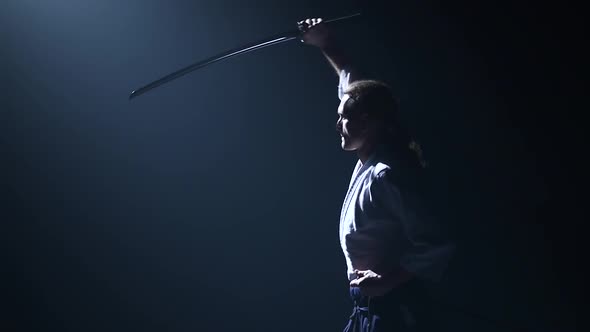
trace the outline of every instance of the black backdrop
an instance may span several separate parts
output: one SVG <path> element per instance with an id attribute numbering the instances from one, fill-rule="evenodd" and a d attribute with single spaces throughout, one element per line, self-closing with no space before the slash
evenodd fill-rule
<path id="1" fill-rule="evenodd" d="M 56 1 L 8 0 L 0 5 L 0 63 L 2 75 L 0 126 L 3 278 L 2 331 L 130 331 L 329 331 L 341 329 L 349 313 L 344 266 L 337 238 L 337 219 L 355 157 L 340 150 L 334 126 L 337 103 L 335 76 L 318 51 L 294 41 L 207 67 L 129 102 L 126 95 L 137 87 L 196 60 L 291 27 L 296 20 L 311 16 L 335 17 L 362 9 L 363 19 L 338 27 L 361 65 L 395 87 L 401 99 L 404 116 L 423 145 L 434 174 L 443 215 L 460 248 L 444 281 L 434 290 L 449 331 L 497 331 L 519 326 L 538 331 L 574 331 L 577 317 L 574 302 L 577 255 L 575 247 L 579 206 L 577 199 L 581 133 L 571 111 L 578 109 L 573 97 L 581 90 L 571 45 L 580 42 L 581 23 L 564 3 L 556 7 L 505 1 L 421 1 L 188 1 Z"/>

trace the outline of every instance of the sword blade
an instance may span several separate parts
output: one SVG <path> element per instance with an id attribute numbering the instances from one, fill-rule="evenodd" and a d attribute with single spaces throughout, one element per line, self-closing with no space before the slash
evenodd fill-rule
<path id="1" fill-rule="evenodd" d="M 246 53 L 270 46 L 289 41 L 298 37 L 296 36 L 283 36 L 257 43 L 249 44 L 239 48 L 233 49 L 187 66 L 148 84 L 134 91 L 130 94 L 129 99 L 132 99 L 145 93 L 159 86 L 185 75 L 193 71 L 211 64 L 217 62 L 228 59 L 237 55 Z"/>
<path id="2" fill-rule="evenodd" d="M 192 64 L 178 70 L 159 79 L 137 89 L 130 94 L 129 99 L 132 99 L 168 82 L 172 81 L 193 71 L 206 66 L 238 55 L 243 54 L 296 39 L 300 36 L 301 32 L 300 30 L 294 30 L 263 39 L 264 40 L 248 44 L 216 55 Z M 360 13 L 354 14 L 324 21 L 326 23 L 334 22 L 355 17 L 360 15 Z"/>

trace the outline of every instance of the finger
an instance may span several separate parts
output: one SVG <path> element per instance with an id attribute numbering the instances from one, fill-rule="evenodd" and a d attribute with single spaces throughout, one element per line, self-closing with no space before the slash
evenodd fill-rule
<path id="1" fill-rule="evenodd" d="M 366 276 L 364 277 L 358 278 L 351 281 L 350 284 L 352 286 L 360 287 L 358 286 L 360 286 L 366 281 L 368 277 Z"/>
<path id="2" fill-rule="evenodd" d="M 302 21 L 298 23 L 298 29 L 303 32 L 306 32 L 309 28 L 309 24 L 308 24 L 304 21 Z"/>
<path id="3" fill-rule="evenodd" d="M 322 20 L 318 18 L 313 20 L 313 24 L 312 26 L 317 28 L 318 26 L 319 28 L 320 24 L 322 21 Z"/>

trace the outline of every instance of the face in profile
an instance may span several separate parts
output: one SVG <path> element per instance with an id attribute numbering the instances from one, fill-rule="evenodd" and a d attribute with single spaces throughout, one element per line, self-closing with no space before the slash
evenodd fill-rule
<path id="1" fill-rule="evenodd" d="M 366 115 L 354 110 L 355 109 L 351 106 L 350 97 L 347 93 L 341 99 L 338 109 L 338 119 L 336 124 L 336 128 L 341 137 L 341 148 L 347 151 L 355 151 L 361 148 L 364 144 L 366 140 L 368 128 L 367 127 L 367 122 Z"/>

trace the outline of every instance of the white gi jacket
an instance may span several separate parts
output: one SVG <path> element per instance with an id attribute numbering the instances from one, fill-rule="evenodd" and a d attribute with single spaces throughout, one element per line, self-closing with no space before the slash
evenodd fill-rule
<path id="1" fill-rule="evenodd" d="M 412 174 L 388 151 L 386 146 L 379 146 L 364 164 L 358 161 L 354 170 L 342 208 L 340 220 L 340 241 L 347 265 L 347 274 L 349 281 L 356 278 L 355 270 L 371 270 L 380 274 L 386 273 L 396 268 L 401 267 L 421 278 L 435 281 L 439 279 L 446 268 L 454 247 L 446 241 L 438 230 L 435 219 L 431 217 L 423 207 L 419 196 L 413 188 Z M 340 74 L 339 97 L 341 98 L 349 77 L 344 71 Z"/>

